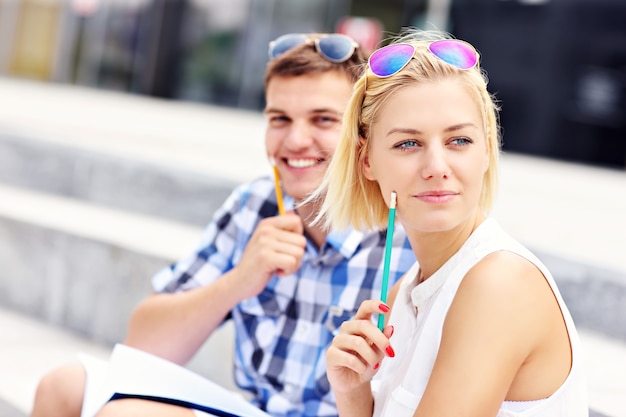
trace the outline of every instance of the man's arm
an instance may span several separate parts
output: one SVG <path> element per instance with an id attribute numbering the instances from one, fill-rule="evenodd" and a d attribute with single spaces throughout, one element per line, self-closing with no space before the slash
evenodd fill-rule
<path id="1" fill-rule="evenodd" d="M 233 308 L 242 300 L 259 294 L 275 274 L 286 275 L 296 272 L 300 265 L 306 243 L 303 233 L 302 219 L 294 214 L 263 219 L 256 228 L 247 245 L 242 258 L 238 265 L 208 285 L 182 292 L 171 294 L 154 294 L 141 303 L 132 314 L 125 344 L 154 354 L 179 364 L 184 364 L 192 357 Z"/>

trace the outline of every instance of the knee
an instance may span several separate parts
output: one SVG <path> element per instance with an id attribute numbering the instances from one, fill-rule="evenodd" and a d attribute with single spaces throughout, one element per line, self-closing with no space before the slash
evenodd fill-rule
<path id="1" fill-rule="evenodd" d="M 80 416 L 85 384 L 85 372 L 83 366 L 77 363 L 63 366 L 47 373 L 41 378 L 37 387 L 31 417 L 60 416 Z"/>

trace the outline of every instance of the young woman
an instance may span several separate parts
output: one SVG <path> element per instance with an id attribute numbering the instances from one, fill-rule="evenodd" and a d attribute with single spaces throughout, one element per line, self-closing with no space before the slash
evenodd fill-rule
<path id="1" fill-rule="evenodd" d="M 353 225 L 359 228 L 385 227 L 390 204 L 397 201 L 397 217 L 406 232 L 418 262 L 391 290 L 388 304 L 374 299 L 362 303 L 354 319 L 343 324 L 327 353 L 327 373 L 341 417 L 358 416 L 412 417 L 487 416 L 579 417 L 588 415 L 581 351 L 574 324 L 549 271 L 534 255 L 504 232 L 488 215 L 497 187 L 499 148 L 498 110 L 479 64 L 479 55 L 471 45 L 442 33 L 410 31 L 371 55 L 367 69 L 357 83 L 344 118 L 342 137 L 322 184 L 311 199 L 325 197 L 319 220 L 336 229 Z M 371 319 L 376 315 L 387 313 L 393 307 L 382 332 Z"/>

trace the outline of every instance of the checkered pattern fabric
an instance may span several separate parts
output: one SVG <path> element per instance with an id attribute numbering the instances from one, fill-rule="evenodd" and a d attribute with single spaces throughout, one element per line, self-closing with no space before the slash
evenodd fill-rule
<path id="1" fill-rule="evenodd" d="M 235 306 L 228 318 L 234 320 L 236 329 L 235 380 L 240 387 L 251 392 L 256 405 L 274 416 L 336 416 L 337 412 L 325 371 L 325 351 L 343 321 L 353 316 L 363 300 L 379 298 L 382 281 L 382 268 L 386 235 L 384 231 L 365 234 L 352 230 L 342 233 L 331 232 L 320 250 L 309 240 L 301 268 L 293 275 L 272 279 L 262 293 Z M 263 178 L 238 187 L 217 212 L 205 231 L 201 243 L 193 255 L 159 272 L 153 279 L 153 287 L 160 292 L 179 292 L 210 284 L 234 266 L 240 259 L 255 227 L 262 219 L 278 214 L 273 179 Z M 398 227 L 395 232 L 390 271 L 390 285 L 416 262 L 402 228 Z M 293 208 L 293 199 L 286 195 L 285 204 L 287 209 Z"/>

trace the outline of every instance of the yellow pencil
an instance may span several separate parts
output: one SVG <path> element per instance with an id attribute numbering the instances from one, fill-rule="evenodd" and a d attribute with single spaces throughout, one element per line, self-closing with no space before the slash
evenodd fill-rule
<path id="1" fill-rule="evenodd" d="M 281 215 L 285 214 L 285 212 L 282 191 L 280 181 L 280 176 L 274 158 L 270 158 L 270 162 L 272 166 L 274 175 L 276 196 L 278 207 L 279 214 Z"/>

